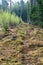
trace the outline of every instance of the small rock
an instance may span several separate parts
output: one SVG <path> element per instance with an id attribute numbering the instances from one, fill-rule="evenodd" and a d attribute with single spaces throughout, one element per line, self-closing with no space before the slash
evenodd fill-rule
<path id="1" fill-rule="evenodd" d="M 11 40 L 16 40 L 17 38 L 17 36 L 15 35 L 13 36 L 12 36 Z"/>

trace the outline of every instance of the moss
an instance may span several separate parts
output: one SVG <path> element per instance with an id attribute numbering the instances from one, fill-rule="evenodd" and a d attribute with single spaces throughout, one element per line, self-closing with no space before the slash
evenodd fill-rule
<path id="1" fill-rule="evenodd" d="M 23 25 L 17 26 L 17 27 L 13 29 L 13 33 L 12 31 L 9 31 L 8 36 L 6 36 L 3 38 L 2 39 L 1 41 L 0 39 L 0 64 L 2 65 L 24 65 L 30 63 L 28 64 L 33 63 L 37 65 L 40 65 L 41 63 L 40 64 L 37 62 L 41 62 L 39 61 L 43 62 L 43 47 L 39 47 L 42 46 L 43 44 L 43 30 L 37 27 L 33 27 L 32 25 L 27 25 L 21 24 Z M 5 33 L 2 32 L 4 31 L 0 32 L 0 34 L 1 36 L 5 34 Z M 17 36 L 16 38 L 12 40 L 13 35 L 14 37 Z M 15 34 L 16 32 L 16 36 Z M 31 32 L 31 36 L 30 34 Z M 40 46 L 38 46 L 39 44 Z M 43 65 L 43 63 L 41 64 Z M 25 27 L 26 27 L 26 28 L 25 29 Z M 27 28 L 28 28 L 28 29 L 27 30 Z M 15 30 L 16 30 L 16 31 L 15 32 Z M 28 32 L 27 33 L 27 31 L 28 31 Z M 7 34 L 7 33 L 6 32 L 6 34 Z M 28 34 L 29 34 L 29 35 L 28 36 Z M 27 61 L 27 59 L 28 59 L 28 60 Z M 23 64 L 23 63 L 24 63 L 25 64 Z"/>

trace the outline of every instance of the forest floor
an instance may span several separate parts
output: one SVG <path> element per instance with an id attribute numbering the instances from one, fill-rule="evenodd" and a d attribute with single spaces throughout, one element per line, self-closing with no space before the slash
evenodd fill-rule
<path id="1" fill-rule="evenodd" d="M 11 27 L 9 31 L 5 33 L 6 32 L 0 31 L 0 65 L 43 65 L 43 29 L 39 28 L 39 27 L 27 24 L 24 24 L 17 26 L 11 29 Z"/>

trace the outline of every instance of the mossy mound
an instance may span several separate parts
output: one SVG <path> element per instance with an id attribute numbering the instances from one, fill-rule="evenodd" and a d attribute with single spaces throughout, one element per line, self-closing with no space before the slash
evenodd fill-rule
<path id="1" fill-rule="evenodd" d="M 21 24 L 23 25 L 16 26 L 16 27 L 12 29 L 10 27 L 10 31 L 6 33 L 2 31 L 0 31 L 0 65 L 43 65 L 43 29 L 37 27 L 32 25 L 26 24 Z"/>

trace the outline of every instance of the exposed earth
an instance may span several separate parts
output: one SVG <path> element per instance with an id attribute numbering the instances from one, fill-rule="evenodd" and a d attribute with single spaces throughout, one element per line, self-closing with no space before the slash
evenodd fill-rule
<path id="1" fill-rule="evenodd" d="M 27 24 L 23 24 L 18 26 L 12 28 L 12 30 L 10 27 L 9 31 L 6 32 L 6 33 L 0 30 L 0 65 L 43 65 L 43 29 L 39 28 L 39 27 Z"/>

